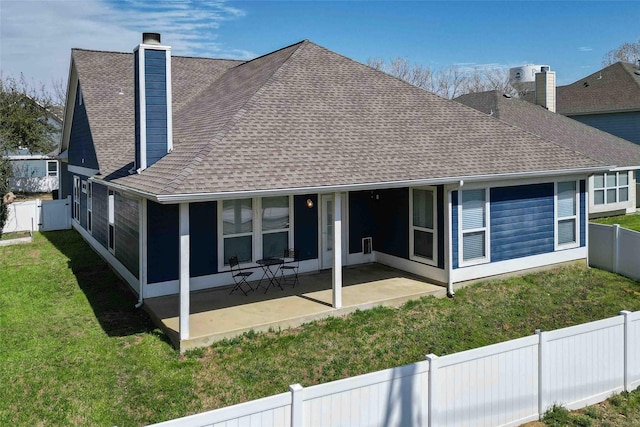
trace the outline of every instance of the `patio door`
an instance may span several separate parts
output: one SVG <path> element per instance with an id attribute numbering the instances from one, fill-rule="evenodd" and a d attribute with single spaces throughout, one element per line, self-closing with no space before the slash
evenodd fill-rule
<path id="1" fill-rule="evenodd" d="M 332 268 L 333 263 L 334 231 L 334 202 L 332 194 L 321 195 L 321 207 L 320 211 L 321 217 L 321 268 L 324 269 Z M 347 228 L 346 223 L 346 215 L 347 209 L 345 196 L 343 193 L 342 198 L 342 260 L 343 265 L 346 265 L 347 257 L 347 233 L 344 232 Z"/>

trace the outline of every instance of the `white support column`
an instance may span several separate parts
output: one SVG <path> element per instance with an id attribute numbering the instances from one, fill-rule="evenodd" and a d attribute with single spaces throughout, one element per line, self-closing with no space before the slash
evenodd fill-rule
<path id="1" fill-rule="evenodd" d="M 179 316 L 179 330 L 180 340 L 185 340 L 189 338 L 189 334 L 190 290 L 189 282 L 190 278 L 189 264 L 190 258 L 189 212 L 189 203 L 181 203 L 179 206 L 179 253 L 180 257 L 179 280 L 180 309 Z"/>
<path id="2" fill-rule="evenodd" d="M 337 309 L 342 307 L 342 218 L 341 193 L 337 192 L 334 195 L 334 219 L 333 230 L 334 234 L 333 245 L 333 278 L 332 282 L 333 286 L 333 308 Z"/>

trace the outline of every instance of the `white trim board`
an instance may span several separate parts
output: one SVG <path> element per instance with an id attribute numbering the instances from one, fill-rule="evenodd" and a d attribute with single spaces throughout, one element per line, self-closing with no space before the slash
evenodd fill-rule
<path id="1" fill-rule="evenodd" d="M 543 254 L 503 261 L 458 268 L 452 271 L 452 282 L 459 282 L 487 277 L 514 272 L 571 261 L 583 259 L 587 258 L 587 247 L 576 248 L 557 251 Z"/>
<path id="2" fill-rule="evenodd" d="M 447 283 L 447 271 L 433 266 L 406 259 L 380 252 L 374 251 L 375 257 L 375 262 L 417 275 L 425 278 L 443 283 Z"/>

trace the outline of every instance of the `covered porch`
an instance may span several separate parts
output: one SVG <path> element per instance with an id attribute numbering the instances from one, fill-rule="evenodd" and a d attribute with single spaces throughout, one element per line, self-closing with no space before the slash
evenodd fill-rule
<path id="1" fill-rule="evenodd" d="M 174 345 L 182 352 L 189 349 L 209 345 L 216 341 L 237 336 L 252 330 L 257 331 L 293 327 L 315 320 L 333 316 L 341 316 L 359 309 L 366 309 L 378 306 L 399 306 L 409 300 L 431 295 L 442 297 L 446 295 L 446 286 L 430 282 L 418 276 L 377 263 L 343 267 L 342 287 L 342 307 L 333 309 L 332 270 L 325 270 L 317 273 L 301 274 L 297 287 L 284 286 L 284 291 L 273 287 L 266 292 L 259 290 L 246 296 L 239 292 L 229 295 L 229 287 L 218 288 L 190 293 L 189 338 L 180 340 L 180 294 L 146 299 L 145 308 L 154 320 L 167 334 Z"/>

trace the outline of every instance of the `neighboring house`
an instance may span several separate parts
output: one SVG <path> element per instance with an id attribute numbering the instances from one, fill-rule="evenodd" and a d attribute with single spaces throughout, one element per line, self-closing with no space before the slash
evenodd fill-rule
<path id="1" fill-rule="evenodd" d="M 25 148 L 19 148 L 5 154 L 12 164 L 12 176 L 9 181 L 10 190 L 15 192 L 34 193 L 47 193 L 59 189 L 59 162 L 57 156 L 57 150 L 51 153 L 33 153 L 29 150 Z M 62 127 L 62 121 L 55 112 L 48 119 L 49 123 L 56 132 L 52 136 L 56 142 L 59 138 L 59 133 Z"/>
<path id="2" fill-rule="evenodd" d="M 9 181 L 9 187 L 11 191 L 29 193 L 45 193 L 50 192 L 59 188 L 59 165 L 56 156 L 52 153 L 47 155 L 41 154 L 33 154 L 27 149 L 20 148 L 7 154 L 7 157 L 10 161 L 12 168 L 12 176 Z"/>
<path id="3" fill-rule="evenodd" d="M 507 123 L 518 127 L 564 147 L 617 167 L 605 173 L 589 175 L 589 213 L 591 217 L 632 213 L 636 211 L 636 190 L 633 170 L 640 168 L 640 146 L 597 129 L 553 112 L 541 106 L 494 91 L 463 95 L 455 99 L 457 101 Z"/>
<path id="4" fill-rule="evenodd" d="M 622 62 L 617 62 L 571 84 L 557 87 L 557 112 L 581 122 L 640 145 L 640 68 L 633 64 Z"/>
<path id="5" fill-rule="evenodd" d="M 147 34 L 132 54 L 72 49 L 63 135 L 62 197 L 72 194 L 74 227 L 124 278 L 141 298 L 180 293 L 180 320 L 189 314 L 189 291 L 231 284 L 227 258 L 237 254 L 243 265 L 255 267 L 257 259 L 280 255 L 287 246 L 300 249 L 300 272 L 332 269 L 334 307 L 341 307 L 342 266 L 376 261 L 453 287 L 456 282 L 587 258 L 587 183 L 589 174 L 606 172 L 614 167 L 502 122 L 453 101 L 449 101 L 305 40 L 247 62 L 172 56 L 157 34 Z M 188 324 L 180 323 L 180 339 L 189 338 Z"/>

